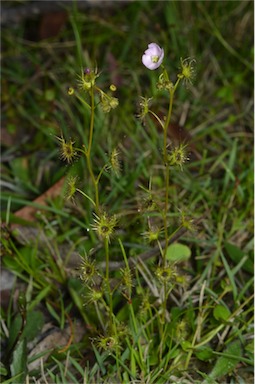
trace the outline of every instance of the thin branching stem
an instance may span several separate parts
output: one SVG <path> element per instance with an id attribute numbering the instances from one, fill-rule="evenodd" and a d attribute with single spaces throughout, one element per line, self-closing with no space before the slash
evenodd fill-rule
<path id="1" fill-rule="evenodd" d="M 86 153 L 87 164 L 89 173 L 94 186 L 95 194 L 95 205 L 96 213 L 100 212 L 99 211 L 99 199 L 98 182 L 94 174 L 91 161 L 91 153 L 93 138 L 94 126 L 95 112 L 94 114 L 95 108 L 95 99 L 93 86 L 90 91 L 91 103 L 90 127 L 89 132 L 89 138 L 88 147 Z"/>

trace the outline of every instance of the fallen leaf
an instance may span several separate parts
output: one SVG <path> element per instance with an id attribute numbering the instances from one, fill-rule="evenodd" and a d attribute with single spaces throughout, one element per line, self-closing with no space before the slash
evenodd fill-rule
<path id="1" fill-rule="evenodd" d="M 47 205 L 47 199 L 51 199 L 56 197 L 60 195 L 65 179 L 65 177 L 63 177 L 45 192 L 34 200 L 33 203 L 34 203 L 42 205 Z M 15 216 L 23 219 L 24 220 L 34 222 L 36 213 L 39 209 L 33 206 L 26 206 L 15 212 Z M 20 224 L 13 223 L 11 227 L 12 229 L 17 227 Z"/>

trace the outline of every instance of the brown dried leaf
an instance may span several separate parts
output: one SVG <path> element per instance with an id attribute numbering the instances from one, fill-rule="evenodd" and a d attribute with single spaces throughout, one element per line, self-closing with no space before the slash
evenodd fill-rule
<path id="1" fill-rule="evenodd" d="M 36 203 L 42 205 L 47 205 L 47 199 L 51 199 L 56 197 L 60 195 L 65 179 L 65 177 L 63 177 L 45 192 L 33 201 L 33 203 Z M 15 216 L 23 219 L 29 221 L 35 221 L 35 217 L 36 213 L 39 209 L 33 206 L 26 206 L 15 212 Z M 13 223 L 12 228 L 14 228 L 18 225 Z"/>

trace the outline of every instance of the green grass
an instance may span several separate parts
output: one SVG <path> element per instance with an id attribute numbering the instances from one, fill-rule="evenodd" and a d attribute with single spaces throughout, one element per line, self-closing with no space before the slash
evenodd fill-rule
<path id="1" fill-rule="evenodd" d="M 122 7 L 117 2 L 113 9 L 91 9 L 83 13 L 73 9 L 58 35 L 46 40 L 31 41 L 28 37 L 33 21 L 2 29 L 2 117 L 1 268 L 12 272 L 15 279 L 1 305 L 1 332 L 2 346 L 1 381 L 7 383 L 31 381 L 60 383 L 253 383 L 253 162 L 252 149 L 253 105 L 252 90 L 253 66 L 253 5 L 251 1 L 181 2 L 136 1 Z M 119 269 L 110 271 L 114 318 L 118 331 L 118 346 L 108 332 L 110 298 L 108 286 L 97 305 L 88 304 L 92 288 L 100 289 L 102 277 L 96 276 L 94 286 L 80 278 L 82 262 L 89 253 L 99 271 L 105 260 L 105 247 L 91 227 L 94 216 L 90 201 L 77 193 L 74 202 L 66 200 L 64 190 L 55 198 L 49 198 L 47 206 L 33 201 L 63 177 L 78 176 L 78 188 L 91 197 L 94 192 L 84 156 L 80 156 L 69 166 L 59 159 L 59 144 L 56 136 L 74 140 L 77 147 L 88 146 L 90 110 L 66 92 L 69 86 L 75 87 L 82 68 L 96 66 L 100 74 L 96 84 L 106 92 L 111 83 L 116 83 L 119 106 L 108 114 L 96 109 L 91 159 L 96 172 L 104 166 L 112 150 L 117 147 L 120 153 L 121 171 L 119 179 L 111 172 L 103 173 L 99 183 L 100 200 L 109 213 L 118 217 L 118 226 L 110 245 L 110 262 L 121 262 L 126 274 Z M 169 194 L 170 209 L 168 223 L 171 233 L 178 232 L 182 218 L 194 221 L 194 228 L 183 233 L 169 253 L 170 260 L 180 260 L 172 265 L 166 312 L 162 309 L 164 298 L 164 276 L 159 276 L 158 255 L 137 262 L 130 272 L 126 261 L 153 248 L 142 235 L 148 228 L 148 222 L 161 225 L 161 213 L 157 210 L 150 212 L 143 209 L 150 199 L 160 204 L 164 202 L 164 166 L 162 162 L 163 131 L 148 118 L 143 125 L 137 117 L 140 96 L 153 97 L 151 109 L 161 116 L 167 114 L 168 94 L 156 89 L 159 71 L 150 71 L 141 64 L 141 55 L 152 40 L 165 49 L 164 64 L 173 82 L 180 66 L 180 58 L 191 57 L 196 59 L 196 77 L 191 87 L 179 86 L 175 96 L 172 120 L 176 125 L 173 142 L 181 142 L 180 120 L 184 125 L 190 160 L 182 168 L 171 167 Z M 15 212 L 26 205 L 37 209 L 34 221 L 30 223 L 15 216 Z M 132 287 L 125 281 L 132 274 Z"/>

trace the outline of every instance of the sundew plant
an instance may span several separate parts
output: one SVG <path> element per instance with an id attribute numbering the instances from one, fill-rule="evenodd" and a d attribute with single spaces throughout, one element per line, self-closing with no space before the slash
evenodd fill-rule
<path id="1" fill-rule="evenodd" d="M 2 383 L 112 383 L 241 384 L 253 382 L 253 273 L 250 207 L 252 200 L 250 189 L 253 173 L 244 153 L 239 150 L 239 131 L 233 133 L 230 127 L 240 124 L 249 125 L 241 111 L 241 100 L 232 98 L 241 116 L 230 115 L 218 114 L 198 95 L 202 88 L 210 92 L 208 83 L 215 67 L 224 81 L 221 90 L 212 92 L 213 97 L 224 100 L 238 93 L 251 71 L 250 62 L 226 42 L 204 6 L 198 5 L 207 23 L 223 47 L 245 70 L 233 79 L 232 88 L 222 66 L 207 64 L 172 37 L 171 43 L 161 35 L 148 33 L 148 41 L 136 38 L 136 67 L 127 61 L 118 69 L 116 57 L 121 56 L 121 46 L 109 44 L 113 52 L 108 53 L 108 67 L 103 64 L 101 50 L 84 49 L 75 5 L 70 18 L 73 40 L 69 54 L 62 68 L 58 60 L 58 75 L 51 73 L 45 87 L 45 113 L 40 115 L 41 122 L 53 119 L 54 107 L 58 110 L 56 122 L 46 133 L 38 122 L 36 148 L 44 147 L 42 136 L 51 150 L 42 170 L 36 169 L 36 180 L 40 179 L 50 163 L 55 177 L 47 191 L 30 200 L 25 189 L 35 194 L 36 188 L 29 173 L 36 163 L 28 167 L 26 159 L 21 164 L 11 158 L 3 185 L 10 186 L 13 175 L 19 186 L 13 193 L 3 192 L 4 212 L 2 230 L 2 265 L 12 283 L 7 303 L 4 299 L 1 311 L 2 360 L 0 373 Z M 174 6 L 166 16 L 170 28 L 173 24 Z M 17 110 L 31 123 L 33 118 L 18 105 Z M 248 11 L 242 21 L 242 29 L 248 22 Z M 244 164 L 236 167 L 238 155 Z M 217 61 L 211 52 L 206 58 Z M 28 103 L 35 104 L 28 92 Z M 69 79 L 60 83 L 58 77 Z M 5 95 L 7 105 L 13 105 Z M 246 134 L 250 142 L 250 134 L 247 127 Z M 126 41 L 129 48 L 133 40 Z M 250 111 L 250 101 L 245 108 Z M 142 5 L 138 1 L 134 8 Z"/>
<path id="2" fill-rule="evenodd" d="M 164 50 L 155 43 L 150 43 L 142 56 L 142 63 L 150 70 L 161 69 L 157 84 L 158 90 L 167 95 L 169 104 L 167 115 L 161 118 L 150 109 L 151 98 L 140 97 L 139 119 L 143 121 L 151 114 L 157 121 L 162 131 L 162 140 L 160 151 L 162 164 L 163 194 L 158 194 L 152 182 L 153 174 L 146 186 L 139 186 L 144 193 L 144 200 L 135 214 L 149 222 L 147 231 L 141 234 L 148 242 L 154 244 L 153 255 L 154 261 L 151 273 L 153 277 L 153 285 L 145 295 L 142 289 L 140 306 L 133 304 L 134 286 L 142 285 L 143 273 L 136 266 L 143 262 L 143 257 L 137 257 L 130 262 L 120 230 L 122 226 L 117 222 L 122 212 L 112 212 L 101 196 L 101 182 L 105 173 L 112 172 L 117 177 L 121 178 L 120 154 L 118 149 L 114 148 L 101 168 L 97 167 L 91 154 L 95 127 L 95 115 L 99 107 L 104 114 L 113 113 L 120 103 L 114 95 L 117 87 L 112 83 L 107 92 L 99 88 L 100 72 L 94 68 L 83 69 L 79 78 L 77 91 L 73 86 L 68 89 L 69 96 L 76 97 L 88 111 L 90 116 L 87 143 L 78 148 L 73 140 L 66 141 L 63 136 L 59 137 L 61 158 L 69 163 L 78 155 L 85 157 L 88 173 L 88 181 L 92 187 L 89 192 L 76 187 L 74 178 L 68 181 L 67 190 L 67 199 L 74 198 L 76 193 L 81 194 L 88 203 L 89 216 L 92 221 L 87 230 L 96 232 L 96 244 L 101 243 L 102 249 L 90 256 L 91 250 L 87 251 L 81 266 L 80 276 L 87 292 L 84 303 L 87 308 L 94 305 L 102 332 L 92 340 L 96 347 L 108 353 L 118 361 L 123 351 L 135 347 L 138 351 L 137 358 L 142 371 L 146 371 L 146 365 L 150 364 L 150 359 L 161 363 L 172 348 L 176 349 L 182 340 L 174 341 L 170 331 L 171 319 L 169 308 L 170 293 L 177 287 L 183 291 L 187 277 L 178 270 L 178 257 L 182 258 L 182 254 L 174 254 L 170 244 L 174 234 L 182 229 L 191 230 L 194 220 L 187 219 L 183 213 L 177 218 L 175 232 L 171 231 L 169 212 L 171 208 L 170 199 L 170 174 L 172 168 L 179 167 L 180 172 L 188 158 L 185 142 L 172 147 L 167 138 L 168 128 L 171 120 L 174 98 L 177 87 L 182 81 L 187 84 L 192 81 L 194 70 L 194 59 L 181 59 L 179 72 L 174 83 L 170 81 L 167 71 L 163 66 Z M 118 252 L 122 259 L 118 277 L 112 282 L 113 276 L 111 269 L 112 247 L 116 248 L 116 243 L 119 248 Z M 119 305 L 124 306 L 128 322 L 119 320 L 116 309 Z M 97 252 L 104 255 L 104 273 L 97 264 Z M 179 354 L 176 364 L 188 366 L 190 357 L 182 358 Z M 149 325 L 150 333 L 146 327 L 152 315 L 154 325 Z M 145 349 L 141 344 L 144 337 L 149 346 Z M 138 315 L 140 311 L 144 314 L 140 319 Z M 104 182 L 102 188 L 107 188 Z M 142 304 L 145 299 L 148 304 Z"/>

